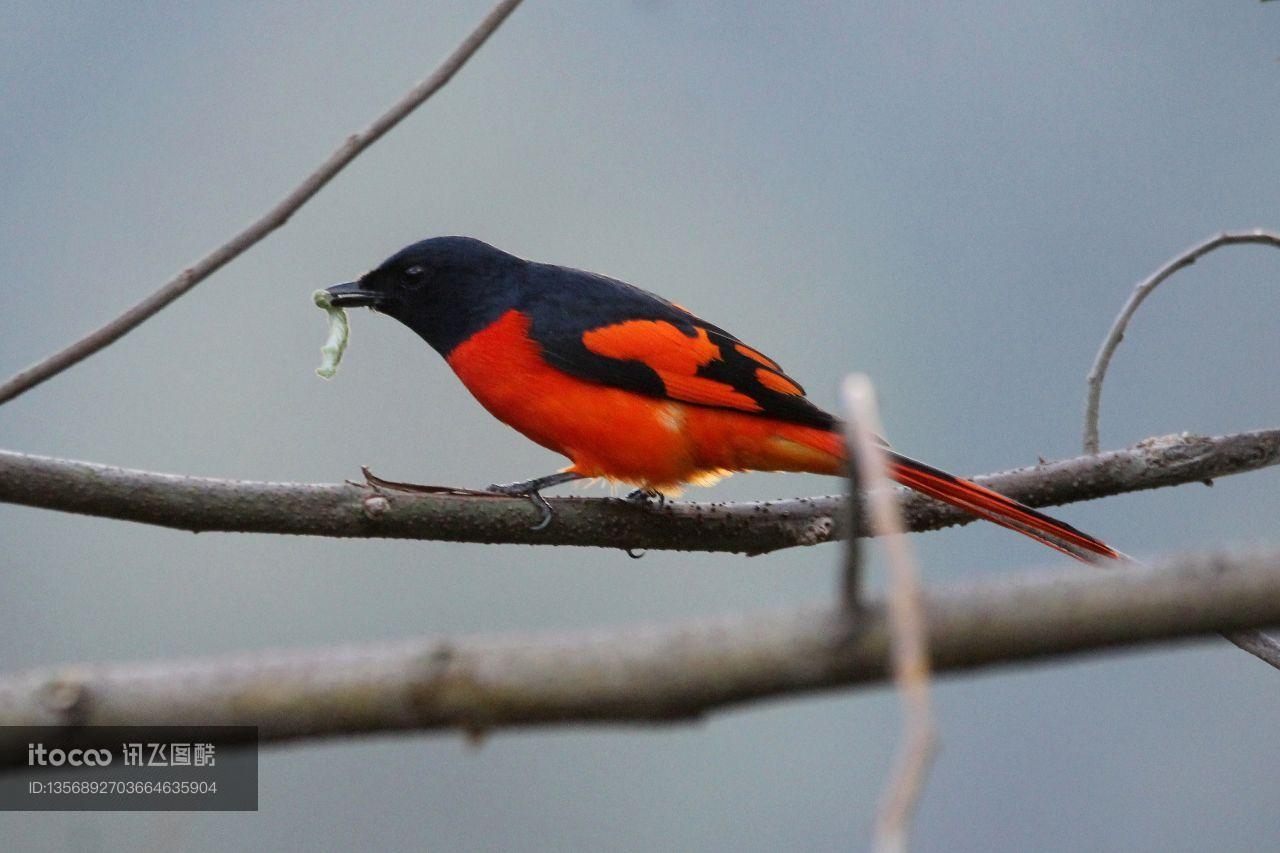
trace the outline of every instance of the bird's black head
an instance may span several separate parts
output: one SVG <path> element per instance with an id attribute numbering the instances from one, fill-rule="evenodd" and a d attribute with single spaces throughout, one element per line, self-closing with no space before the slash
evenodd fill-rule
<path id="1" fill-rule="evenodd" d="M 474 238 L 452 236 L 427 239 L 402 249 L 356 281 L 327 288 L 335 307 L 366 306 L 396 319 L 413 329 L 441 354 L 447 356 L 454 347 L 516 305 L 526 262 Z"/>

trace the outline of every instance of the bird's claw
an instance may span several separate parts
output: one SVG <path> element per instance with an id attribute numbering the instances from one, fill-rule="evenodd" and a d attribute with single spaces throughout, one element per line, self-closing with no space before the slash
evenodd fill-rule
<path id="1" fill-rule="evenodd" d="M 540 494 L 540 490 L 579 479 L 583 476 L 572 470 L 567 470 L 545 476 L 509 484 L 492 484 L 487 488 L 488 493 L 514 497 L 526 497 L 543 515 L 539 523 L 530 528 L 533 532 L 540 531 L 548 527 L 553 519 L 554 512 L 548 501 Z"/>
<path id="2" fill-rule="evenodd" d="M 655 506 L 659 508 L 665 507 L 666 497 L 662 492 L 652 489 L 640 488 L 631 492 L 625 496 L 624 500 L 629 503 L 644 507 L 650 507 Z"/>
<path id="3" fill-rule="evenodd" d="M 526 483 L 514 483 L 510 484 L 490 484 L 485 491 L 497 494 L 513 497 L 526 497 L 542 514 L 542 518 L 538 523 L 530 527 L 530 531 L 537 532 L 546 529 L 551 523 L 554 517 L 554 510 L 546 499 L 535 489 L 530 489 Z"/>

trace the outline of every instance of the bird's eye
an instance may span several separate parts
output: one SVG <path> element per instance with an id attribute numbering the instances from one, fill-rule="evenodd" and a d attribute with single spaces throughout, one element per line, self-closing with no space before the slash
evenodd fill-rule
<path id="1" fill-rule="evenodd" d="M 404 285 L 408 288 L 415 289 L 421 286 L 425 280 L 425 271 L 423 267 L 419 265 L 414 265 L 404 270 L 403 277 Z"/>

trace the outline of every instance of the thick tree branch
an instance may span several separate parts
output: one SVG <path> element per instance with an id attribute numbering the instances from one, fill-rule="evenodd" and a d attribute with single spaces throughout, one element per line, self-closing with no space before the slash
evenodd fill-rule
<path id="1" fill-rule="evenodd" d="M 385 731 L 449 729 L 480 733 L 496 728 L 567 723 L 649 723 L 694 718 L 715 709 L 767 698 L 885 681 L 890 671 L 889 635 L 883 599 L 869 598 L 855 620 L 839 602 L 801 609 L 576 635 L 420 639 L 378 646 L 269 652 L 174 663 L 61 666 L 0 678 L 0 725 L 161 724 L 236 724 L 257 726 L 266 741 Z M 1082 572 L 1073 569 L 930 591 L 925 597 L 924 617 L 932 663 L 936 671 L 955 671 L 1280 623 L 1280 549 L 1265 552 L 1182 556 L 1121 572 Z M 0 764 L 24 763 L 26 744 L 12 729 L 0 729 Z"/>
<path id="2" fill-rule="evenodd" d="M 361 132 L 349 136 L 335 152 L 283 199 L 253 223 L 119 316 L 49 357 L 19 372 L 0 386 L 0 405 L 14 398 L 113 343 L 281 226 L 353 160 L 444 86 L 471 57 L 519 4 L 522 0 L 502 0 L 464 41 L 426 78 L 407 93 Z"/>
<path id="3" fill-rule="evenodd" d="M 384 493 L 348 484 L 275 483 L 190 477 L 118 468 L 105 465 L 0 451 L 0 501 L 187 530 L 420 539 L 426 540 L 759 553 L 842 538 L 845 515 L 843 495 L 736 504 L 672 503 L 662 509 L 637 507 L 618 499 L 554 498 L 555 522 L 547 531 L 529 531 L 537 512 L 523 499 L 471 495 Z M 1280 430 L 1266 430 L 1212 438 L 1183 435 L 1150 439 L 1126 449 L 974 478 L 979 482 L 1033 506 L 1048 506 L 1215 478 L 1280 463 Z M 928 530 L 973 521 L 968 514 L 922 496 L 902 492 L 908 530 Z"/>

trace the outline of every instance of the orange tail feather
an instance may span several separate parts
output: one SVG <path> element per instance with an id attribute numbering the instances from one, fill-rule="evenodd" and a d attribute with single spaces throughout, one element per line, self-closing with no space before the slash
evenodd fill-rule
<path id="1" fill-rule="evenodd" d="M 962 509 L 974 515 L 1013 530 L 1084 562 L 1094 562 L 1097 558 L 1122 559 L 1123 555 L 1099 540 L 1069 525 L 988 488 L 889 450 L 889 475 L 902 485 Z M 830 464 L 815 473 L 837 473 L 847 456 L 842 435 L 836 432 L 800 427 L 786 431 L 786 437 L 834 457 Z"/>
<path id="2" fill-rule="evenodd" d="M 1091 555 L 1121 560 L 1121 554 L 1103 542 L 1073 527 L 986 487 L 890 451 L 890 476 L 903 485 L 963 509 L 975 515 L 1021 533 L 1084 562 L 1095 562 Z"/>

